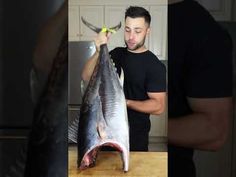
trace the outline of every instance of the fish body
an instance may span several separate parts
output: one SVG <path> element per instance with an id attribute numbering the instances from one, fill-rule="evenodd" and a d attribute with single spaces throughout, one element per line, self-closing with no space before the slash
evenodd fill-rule
<path id="1" fill-rule="evenodd" d="M 112 63 L 110 57 L 107 46 L 106 44 L 102 44 L 100 50 L 100 52 L 98 60 L 84 95 L 80 111 L 80 115 L 78 129 L 78 165 L 80 169 L 85 169 L 85 168 L 94 166 L 99 149 L 103 146 L 109 146 L 121 152 L 123 164 L 123 169 L 125 172 L 128 171 L 129 165 L 129 130 L 127 114 L 126 101 L 122 86 L 115 68 Z"/>
<path id="2" fill-rule="evenodd" d="M 67 35 L 67 31 L 62 40 L 60 47 L 56 56 L 54 60 L 50 75 L 48 81 L 42 94 L 39 99 L 34 111 L 34 115 L 32 127 L 29 138 L 26 163 L 25 168 L 24 177 L 63 177 L 67 176 L 67 160 L 68 147 L 67 136 L 67 117 L 68 111 L 67 107 L 68 93 L 68 52 L 67 50 L 68 46 Z"/>

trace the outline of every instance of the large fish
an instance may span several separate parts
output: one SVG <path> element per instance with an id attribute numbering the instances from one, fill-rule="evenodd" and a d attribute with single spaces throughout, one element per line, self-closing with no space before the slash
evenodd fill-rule
<path id="1" fill-rule="evenodd" d="M 63 177 L 67 176 L 67 160 L 68 162 L 67 155 L 68 151 L 67 146 L 68 146 L 67 137 L 67 117 L 68 111 L 67 107 L 68 93 L 68 36 L 66 31 L 61 43 L 56 56 L 54 59 L 53 64 L 49 78 L 44 90 L 42 94 L 39 98 L 38 103 L 34 111 L 34 116 L 32 128 L 29 138 L 28 149 L 25 170 L 25 177 Z"/>
<path id="2" fill-rule="evenodd" d="M 129 162 L 129 130 L 127 114 L 126 102 L 122 86 L 123 81 L 119 79 L 117 72 L 111 61 L 107 46 L 106 44 L 102 44 L 100 50 L 99 58 L 85 92 L 82 102 L 80 113 L 78 136 L 78 168 L 83 169 L 94 166 L 99 149 L 103 146 L 109 146 L 121 152 L 123 164 L 123 170 L 128 172 Z M 94 26 L 87 22 L 82 18 L 84 24 L 97 33 L 101 31 L 101 29 Z M 117 31 L 121 26 L 121 24 L 109 29 L 111 31 Z"/>

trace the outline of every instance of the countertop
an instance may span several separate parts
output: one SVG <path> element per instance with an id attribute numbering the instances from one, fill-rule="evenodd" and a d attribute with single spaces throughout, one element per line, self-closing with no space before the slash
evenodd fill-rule
<path id="1" fill-rule="evenodd" d="M 167 152 L 130 152 L 129 172 L 124 173 L 122 167 L 122 162 L 121 157 L 119 152 L 99 152 L 96 162 L 95 167 L 80 171 L 77 167 L 77 147 L 69 147 L 69 177 L 124 177 L 122 176 L 131 177 L 167 177 Z"/>

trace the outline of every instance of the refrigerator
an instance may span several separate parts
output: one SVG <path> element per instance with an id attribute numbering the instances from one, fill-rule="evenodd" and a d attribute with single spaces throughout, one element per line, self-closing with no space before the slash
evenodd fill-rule
<path id="1" fill-rule="evenodd" d="M 73 42 L 69 42 L 69 57 L 68 61 L 69 61 L 68 86 L 69 93 L 68 94 L 68 129 L 69 143 L 76 143 L 77 141 L 77 130 L 78 122 L 80 107 L 82 100 L 82 93 L 86 88 L 81 76 L 82 72 L 82 70 L 86 62 L 94 53 L 96 49 L 95 45 L 93 41 L 71 41 Z"/>

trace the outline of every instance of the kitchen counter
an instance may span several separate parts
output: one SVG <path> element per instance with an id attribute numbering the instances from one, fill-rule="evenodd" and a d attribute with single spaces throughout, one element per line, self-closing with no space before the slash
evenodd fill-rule
<path id="1" fill-rule="evenodd" d="M 126 177 L 167 177 L 167 152 L 130 152 L 129 172 L 124 173 L 122 169 L 122 162 L 121 157 L 119 152 L 99 152 L 96 162 L 95 167 L 80 171 L 77 167 L 77 147 L 69 147 L 69 177 L 121 177 L 125 176 Z"/>

